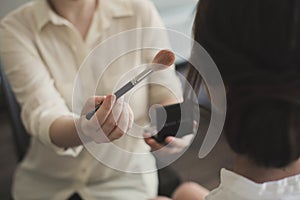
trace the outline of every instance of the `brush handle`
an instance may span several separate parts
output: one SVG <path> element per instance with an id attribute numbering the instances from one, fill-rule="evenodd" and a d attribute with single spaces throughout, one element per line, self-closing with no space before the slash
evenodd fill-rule
<path id="1" fill-rule="evenodd" d="M 113 94 L 116 96 L 116 101 L 119 98 L 134 87 L 134 85 L 131 81 L 129 82 Z M 86 119 L 89 120 L 90 120 L 100 107 L 101 107 L 102 103 L 102 102 L 96 106 L 94 110 L 93 110 L 87 114 L 86 115 Z"/>
<path id="2" fill-rule="evenodd" d="M 116 97 L 116 99 L 120 98 L 122 96 L 134 87 L 135 86 L 131 81 L 129 82 L 117 91 L 114 93 Z"/>
<path id="3" fill-rule="evenodd" d="M 100 107 L 101 107 L 102 103 L 102 102 L 96 106 L 94 110 L 93 110 L 87 114 L 86 115 L 86 119 L 89 120 L 90 120 Z"/>

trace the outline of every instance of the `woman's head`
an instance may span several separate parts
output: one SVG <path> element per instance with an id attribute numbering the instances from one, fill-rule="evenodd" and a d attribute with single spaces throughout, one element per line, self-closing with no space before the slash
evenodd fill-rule
<path id="1" fill-rule="evenodd" d="M 277 0 L 201 0 L 198 6 L 194 27 L 194 37 L 208 52 L 218 66 L 227 89 L 228 105 L 228 110 L 225 128 L 225 133 L 230 145 L 235 152 L 245 155 L 259 165 L 267 167 L 283 167 L 296 160 L 300 157 L 300 93 L 300 45 L 300 2 L 289 0 L 285 1 Z M 194 88 L 198 88 L 199 81 L 195 81 L 196 70 L 191 68 L 188 77 Z"/>
<path id="2" fill-rule="evenodd" d="M 269 81 L 273 83 L 292 79 L 296 79 L 300 72 L 299 66 L 300 62 L 300 2 L 292 0 L 230 0 L 226 1 L 220 0 L 202 0 L 198 5 L 197 13 L 194 26 L 194 34 L 195 40 L 201 44 L 208 52 L 216 63 L 226 83 L 232 82 L 251 83 L 265 83 Z"/>
<path id="3" fill-rule="evenodd" d="M 254 90 L 244 90 L 242 91 L 231 91 L 228 95 L 228 109 L 225 127 L 225 134 L 230 147 L 237 153 L 245 156 L 251 160 L 259 166 L 266 167 L 281 168 L 286 166 L 300 158 L 300 106 L 299 102 L 292 102 L 289 100 L 267 94 L 262 94 L 256 95 Z"/>

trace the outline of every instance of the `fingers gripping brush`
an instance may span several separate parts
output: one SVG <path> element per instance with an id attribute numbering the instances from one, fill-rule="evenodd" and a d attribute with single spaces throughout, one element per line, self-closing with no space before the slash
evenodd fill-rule
<path id="1" fill-rule="evenodd" d="M 175 58 L 175 56 L 173 52 L 169 50 L 162 50 L 157 53 L 149 67 L 148 67 L 134 78 L 114 93 L 117 99 L 132 89 L 132 88 L 143 80 L 155 71 L 158 71 L 163 70 L 174 64 Z M 101 103 L 96 106 L 94 110 L 93 110 L 87 114 L 86 115 L 86 119 L 90 120 L 100 107 L 101 107 L 102 103 Z"/>

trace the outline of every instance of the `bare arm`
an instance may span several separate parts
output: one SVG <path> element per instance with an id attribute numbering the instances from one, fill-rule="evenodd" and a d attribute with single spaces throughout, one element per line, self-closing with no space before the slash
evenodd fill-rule
<path id="1" fill-rule="evenodd" d="M 63 148 L 74 147 L 81 145 L 82 143 L 77 131 L 75 123 L 78 122 L 79 118 L 74 120 L 74 118 L 70 116 L 64 116 L 59 118 L 53 122 L 50 128 L 50 136 L 52 143 L 59 147 Z"/>
<path id="2" fill-rule="evenodd" d="M 63 116 L 59 118 L 53 122 L 50 128 L 50 137 L 52 142 L 59 147 L 64 148 L 74 147 L 78 146 L 82 144 L 82 137 L 87 141 L 95 141 L 96 143 L 100 143 L 109 142 L 118 139 L 124 135 L 132 126 L 133 120 L 133 115 L 131 110 L 129 106 L 121 99 L 116 102 L 115 96 L 109 95 L 107 98 L 103 97 L 94 97 L 89 99 L 83 109 L 81 117 L 77 119 L 72 118 L 74 117 Z M 103 101 L 103 104 L 93 117 L 89 120 L 86 119 L 85 115 L 95 107 L 95 104 L 98 104 Z"/>

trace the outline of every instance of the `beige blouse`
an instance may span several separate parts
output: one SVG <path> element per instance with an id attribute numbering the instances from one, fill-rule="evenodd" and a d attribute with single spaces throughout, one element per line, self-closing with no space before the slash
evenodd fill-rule
<path id="1" fill-rule="evenodd" d="M 130 152 L 148 152 L 144 160 L 134 159 L 124 159 L 122 152 L 110 151 L 111 145 L 99 145 L 93 144 L 86 148 L 82 146 L 70 149 L 61 149 L 51 143 L 49 136 L 49 128 L 53 121 L 63 115 L 78 115 L 82 104 L 89 95 L 104 95 L 114 92 L 117 86 L 117 82 L 137 73 L 136 67 L 141 64 L 150 63 L 157 50 L 138 50 L 119 57 L 108 65 L 102 66 L 101 63 L 106 63 L 105 58 L 117 49 L 126 49 L 131 41 L 120 41 L 114 46 L 106 47 L 106 54 L 97 58 L 97 49 L 83 67 L 89 64 L 85 73 L 80 73 L 80 78 L 84 80 L 83 88 L 77 88 L 75 81 L 82 63 L 87 56 L 98 44 L 119 33 L 136 28 L 149 27 L 163 27 L 159 16 L 150 0 L 115 0 L 101 1 L 95 14 L 86 39 L 82 40 L 81 36 L 70 22 L 54 13 L 49 7 L 46 1 L 42 0 L 28 3 L 11 13 L 2 20 L 0 30 L 0 46 L 1 58 L 4 68 L 21 108 L 21 115 L 25 128 L 32 137 L 30 147 L 26 156 L 16 171 L 13 191 L 14 199 L 65 199 L 74 192 L 78 192 L 85 199 L 145 199 L 155 196 L 157 188 L 157 178 L 155 172 L 150 173 L 134 174 L 120 172 L 109 167 L 95 159 L 96 153 L 100 151 L 115 162 L 121 161 L 120 165 L 125 166 L 134 164 L 135 168 L 142 168 L 142 164 L 150 168 L 155 168 L 155 161 L 141 137 L 134 137 L 142 134 L 139 128 L 133 128 L 129 134 L 113 144 Z M 173 96 L 181 97 L 181 85 L 173 70 L 165 70 L 154 75 L 146 81 L 162 84 L 165 88 L 156 84 L 144 84 L 139 88 L 126 96 L 134 112 L 136 125 L 142 125 L 147 117 L 149 105 L 164 101 Z M 164 34 L 153 37 L 142 36 L 141 38 L 135 38 L 135 42 L 152 46 L 168 47 Z M 133 69 L 133 73 L 125 73 Z M 102 74 L 100 80 L 98 74 Z"/>

